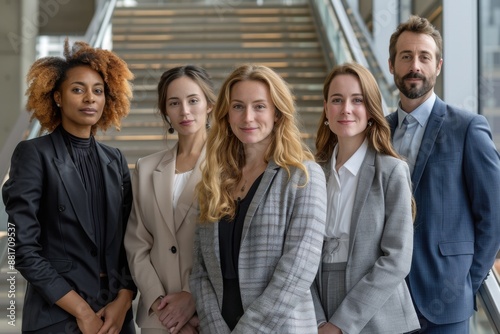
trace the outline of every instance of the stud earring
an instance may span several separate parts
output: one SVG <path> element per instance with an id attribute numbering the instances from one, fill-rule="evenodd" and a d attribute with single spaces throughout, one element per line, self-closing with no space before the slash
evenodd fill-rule
<path id="1" fill-rule="evenodd" d="M 371 127 L 373 123 L 372 119 L 371 121 L 370 119 L 367 124 L 369 128 L 370 127 Z"/>
<path id="2" fill-rule="evenodd" d="M 329 125 L 329 123 L 327 119 L 325 122 L 324 120 L 324 125 L 327 126 Z"/>
<path id="3" fill-rule="evenodd" d="M 58 106 L 56 107 L 60 107 L 60 104 L 59 103 L 55 104 Z"/>

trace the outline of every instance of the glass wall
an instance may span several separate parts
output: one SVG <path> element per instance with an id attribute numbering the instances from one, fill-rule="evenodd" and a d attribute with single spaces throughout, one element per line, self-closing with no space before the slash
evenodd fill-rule
<path id="1" fill-rule="evenodd" d="M 497 149 L 500 149 L 500 0 L 479 0 L 479 39 L 480 43 L 479 56 L 479 113 L 483 114 L 488 120 L 492 130 L 493 136 Z"/>

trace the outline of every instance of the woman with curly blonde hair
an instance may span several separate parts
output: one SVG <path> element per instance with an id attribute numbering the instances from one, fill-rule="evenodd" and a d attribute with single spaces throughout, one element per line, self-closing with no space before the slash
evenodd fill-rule
<path id="1" fill-rule="evenodd" d="M 202 333 L 252 332 L 257 333 L 301 333 L 315 331 L 316 323 L 310 288 L 320 257 L 326 211 L 324 174 L 302 142 L 296 122 L 296 112 L 291 91 L 283 79 L 270 68 L 259 65 L 242 65 L 234 70 L 222 85 L 213 113 L 213 125 L 207 140 L 207 153 L 201 181 L 197 187 L 201 220 L 195 236 L 195 257 L 190 281 L 191 291 L 195 298 Z"/>
<path id="2" fill-rule="evenodd" d="M 130 81 L 133 77 L 125 62 L 112 52 L 93 48 L 82 42 L 76 42 L 71 50 L 67 40 L 64 46 L 64 58 L 48 57 L 37 60 L 28 72 L 27 108 L 49 134 L 33 139 L 20 142 L 13 153 L 9 177 L 2 190 L 10 224 L 16 227 L 16 267 L 29 283 L 25 296 L 22 329 L 23 333 L 135 333 L 131 305 L 136 289 L 128 268 L 123 242 L 123 238 L 131 207 L 132 197 L 129 171 L 125 159 L 119 150 L 96 142 L 94 136 L 97 128 L 104 130 L 113 125 L 118 128 L 122 117 L 127 115 L 132 94 Z"/>

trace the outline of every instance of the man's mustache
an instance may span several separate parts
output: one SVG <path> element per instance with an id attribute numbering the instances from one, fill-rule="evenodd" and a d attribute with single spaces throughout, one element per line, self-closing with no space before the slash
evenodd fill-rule
<path id="1" fill-rule="evenodd" d="M 413 73 L 409 73 L 402 78 L 403 80 L 408 79 L 415 79 L 415 78 L 424 80 L 427 79 L 423 75 L 418 73 L 412 72 Z"/>

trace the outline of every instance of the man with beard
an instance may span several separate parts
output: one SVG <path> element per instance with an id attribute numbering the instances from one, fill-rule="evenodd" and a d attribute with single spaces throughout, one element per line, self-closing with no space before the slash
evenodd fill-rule
<path id="1" fill-rule="evenodd" d="M 408 21 L 400 24 L 391 37 L 389 67 L 400 93 L 400 102 L 397 111 L 387 116 L 392 131 L 394 147 L 408 162 L 412 174 L 413 192 L 417 205 L 417 214 L 414 227 L 414 245 L 412 265 L 407 281 L 421 324 L 421 333 L 469 333 L 469 319 L 475 307 L 475 296 L 493 263 L 500 246 L 500 204 L 500 159 L 491 137 L 489 125 L 483 116 L 455 108 L 443 102 L 434 92 L 434 86 L 442 66 L 442 39 L 439 32 L 424 18 L 412 16 Z"/>

